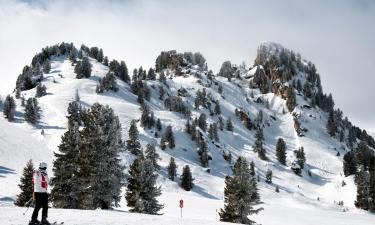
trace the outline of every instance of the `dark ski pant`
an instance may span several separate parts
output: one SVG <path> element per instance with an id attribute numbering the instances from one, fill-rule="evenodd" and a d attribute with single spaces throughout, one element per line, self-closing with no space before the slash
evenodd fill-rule
<path id="1" fill-rule="evenodd" d="M 32 221 L 36 221 L 37 219 L 40 208 L 42 208 L 42 219 L 43 219 L 47 218 L 48 214 L 48 194 L 46 193 L 35 193 L 35 207 L 32 216 Z"/>

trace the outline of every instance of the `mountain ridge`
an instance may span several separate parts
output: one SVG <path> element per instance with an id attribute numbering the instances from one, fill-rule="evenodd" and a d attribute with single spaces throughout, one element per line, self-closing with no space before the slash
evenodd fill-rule
<path id="1" fill-rule="evenodd" d="M 137 76 L 146 77 L 143 81 L 149 89 L 150 99 L 145 101 L 164 127 L 172 124 L 178 146 L 174 149 L 161 150 L 159 144 L 160 138 L 155 138 L 155 130 L 142 127 L 138 122 L 142 146 L 148 143 L 154 143 L 162 159 L 159 163 L 162 168 L 158 182 L 166 196 L 180 195 L 191 199 L 205 199 L 220 202 L 223 194 L 225 175 L 230 174 L 230 166 L 223 156 L 230 153 L 234 157 L 243 156 L 250 161 L 254 161 L 257 173 L 260 177 L 259 187 L 267 209 L 271 202 L 280 198 L 282 202 L 292 201 L 297 206 L 311 209 L 315 207 L 337 211 L 350 209 L 354 211 L 355 187 L 353 177 L 342 177 L 342 157 L 349 149 L 347 141 L 341 142 L 336 138 L 330 137 L 326 130 L 326 124 L 330 113 L 316 106 L 331 110 L 333 106 L 329 96 L 319 92 L 321 88 L 319 76 L 309 70 L 314 66 L 306 61 L 289 61 L 293 54 L 288 50 L 279 50 L 287 59 L 287 66 L 280 66 L 278 59 L 263 53 L 261 46 L 253 68 L 248 68 L 225 63 L 217 76 L 209 71 L 198 54 L 184 54 L 171 51 L 161 54 L 159 72 L 156 68 L 155 79 L 147 79 L 148 74 L 142 69 L 137 71 Z M 43 74 L 43 78 L 34 76 L 29 80 L 43 83 L 47 89 L 47 95 L 38 98 L 42 109 L 43 115 L 38 126 L 31 126 L 23 122 L 21 101 L 17 99 L 17 110 L 16 119 L 19 123 L 10 125 L 30 133 L 46 147 L 35 150 L 37 157 L 32 153 L 23 158 L 42 159 L 41 155 L 48 153 L 48 163 L 52 165 L 52 152 L 56 152 L 61 136 L 67 127 L 66 112 L 67 104 L 73 100 L 77 89 L 79 93 L 81 103 L 85 108 L 96 102 L 110 105 L 121 120 L 123 138 L 127 140 L 127 132 L 132 119 L 138 120 L 142 112 L 137 95 L 132 92 L 131 82 L 117 78 L 118 92 L 108 91 L 96 94 L 96 87 L 111 70 L 111 63 L 98 62 L 97 57 L 89 57 L 89 61 L 93 65 L 91 77 L 77 80 L 69 54 L 73 51 L 67 47 L 64 54 L 50 57 L 47 49 L 36 55 L 29 69 L 25 69 L 18 80 L 16 90 L 24 86 L 23 79 L 32 73 L 39 60 L 48 58 L 51 63 L 51 71 Z M 216 123 L 221 115 L 226 122 L 230 117 L 234 126 L 234 131 L 219 131 L 220 141 L 211 140 L 207 132 L 201 132 L 207 142 L 212 160 L 209 160 L 210 167 L 205 168 L 200 165 L 200 157 L 191 138 L 185 131 L 185 125 L 190 116 L 166 109 L 165 100 L 168 96 L 178 96 L 189 110 L 192 118 L 197 118 L 205 112 L 209 124 Z M 196 185 L 192 192 L 182 193 L 177 183 L 166 180 L 165 171 L 170 156 L 175 157 L 180 170 L 184 164 L 190 165 L 196 180 Z M 253 150 L 256 123 L 260 124 L 264 131 L 266 152 L 269 161 L 260 160 Z M 305 148 L 307 161 L 306 167 L 300 178 L 290 168 L 295 156 L 293 151 L 301 147 Z M 287 147 L 287 166 L 280 165 L 275 156 L 276 140 L 280 137 L 284 137 Z M 5 177 L 11 184 L 10 188 L 0 191 L 0 196 L 15 198 L 15 188 L 19 177 L 16 173 Z M 6 160 L 2 159 L 0 165 L 19 172 L 25 162 L 8 163 L 12 155 Z M 35 96 L 37 86 L 29 83 L 30 89 L 18 91 L 26 98 Z M 267 169 L 272 169 L 274 173 L 273 185 L 263 182 Z M 206 92 L 205 104 L 195 104 L 198 89 Z M 128 167 L 134 158 L 130 153 L 126 152 L 122 156 L 123 163 Z M 298 81 L 305 82 L 311 80 L 310 92 L 303 88 L 298 92 Z M 216 116 L 206 102 L 214 106 L 218 100 L 222 112 Z M 317 93 L 316 99 L 324 101 L 311 106 L 313 100 L 305 96 Z M 165 87 L 165 99 L 160 100 L 159 86 Z M 345 201 L 345 206 L 332 205 L 332 201 Z M 274 192 L 276 184 L 281 190 L 281 196 Z M 167 206 L 164 212 L 169 213 L 174 211 L 171 206 Z M 163 72 L 166 77 L 165 81 L 158 80 Z M 200 66 L 193 65 L 194 60 L 200 61 Z M 343 180 L 348 184 L 344 187 L 340 187 Z M 253 75 L 247 76 L 254 67 Z M 287 106 L 294 107 L 289 113 Z M 45 130 L 44 135 L 40 135 L 41 129 Z M 289 91 L 295 85 L 297 90 Z M 294 71 L 294 67 L 304 69 Z M 2 119 L 5 127 L 9 125 Z M 6 155 L 4 147 L 1 154 Z M 294 103 L 290 100 L 294 94 Z M 122 207 L 126 208 L 123 199 Z M 251 121 L 249 126 L 245 121 Z M 35 140 L 28 140 L 30 144 Z M 337 156 L 338 151 L 342 156 Z"/>

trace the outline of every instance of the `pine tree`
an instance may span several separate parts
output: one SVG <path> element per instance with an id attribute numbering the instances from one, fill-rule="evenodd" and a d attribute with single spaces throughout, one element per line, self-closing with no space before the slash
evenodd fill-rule
<path id="1" fill-rule="evenodd" d="M 255 176 L 255 165 L 253 161 L 251 161 L 250 166 L 250 173 L 254 178 Z"/>
<path id="2" fill-rule="evenodd" d="M 214 123 L 212 124 L 213 128 L 213 136 L 215 141 L 218 142 L 220 141 L 219 138 L 218 132 L 218 128 L 217 123 Z"/>
<path id="3" fill-rule="evenodd" d="M 200 115 L 198 121 L 198 126 L 204 131 L 206 131 L 207 127 L 207 121 L 206 123 L 207 116 L 203 113 L 201 114 Z"/>
<path id="4" fill-rule="evenodd" d="M 103 54 L 104 56 L 103 50 L 100 48 L 96 58 L 98 62 L 102 62 L 103 60 L 103 56 L 104 58 Z"/>
<path id="5" fill-rule="evenodd" d="M 369 200 L 370 196 L 369 189 L 369 182 L 370 180 L 368 171 L 365 171 L 363 167 L 361 167 L 357 173 L 355 177 L 355 182 L 357 186 L 357 195 L 355 203 L 355 206 L 362 209 L 367 210 L 369 209 Z"/>
<path id="6" fill-rule="evenodd" d="M 287 97 L 286 104 L 289 111 L 290 112 L 292 112 L 294 109 L 296 105 L 296 99 L 294 91 L 295 90 L 291 87 L 290 86 L 287 90 Z"/>
<path id="7" fill-rule="evenodd" d="M 355 174 L 357 170 L 357 167 L 356 156 L 354 152 L 355 151 L 350 151 L 346 153 L 343 158 L 343 168 L 344 174 L 345 176 L 349 176 Z"/>
<path id="8" fill-rule="evenodd" d="M 36 98 L 44 96 L 47 94 L 46 87 L 47 86 L 40 84 L 42 83 L 39 83 L 36 88 L 36 92 L 35 96 Z"/>
<path id="9" fill-rule="evenodd" d="M 78 102 L 80 101 L 74 101 L 69 103 L 67 111 L 68 111 L 68 117 L 67 115 L 68 120 L 68 124 L 71 126 L 75 123 L 79 126 L 83 125 L 82 124 L 81 119 L 81 110 L 82 112 L 81 104 Z"/>
<path id="10" fill-rule="evenodd" d="M 219 213 L 221 221 L 237 223 L 248 224 L 253 224 L 254 222 L 249 219 L 248 216 L 254 213 L 256 213 L 261 209 L 254 210 L 253 206 L 259 203 L 259 196 L 255 178 L 250 174 L 250 169 L 244 158 L 239 157 L 233 168 L 232 172 L 233 176 L 228 176 L 225 178 L 224 201 L 224 209 L 221 209 Z"/>
<path id="11" fill-rule="evenodd" d="M 77 63 L 74 69 L 74 71 L 77 75 L 76 76 L 77 79 L 85 78 L 89 78 L 91 75 L 92 66 L 87 57 L 84 57 L 82 60 Z"/>
<path id="12" fill-rule="evenodd" d="M 155 172 L 152 161 L 145 159 L 142 155 L 134 161 L 130 168 L 129 173 L 127 190 L 125 196 L 127 201 L 127 205 L 131 208 L 130 211 L 134 212 L 150 214 L 158 214 L 158 211 L 162 209 L 163 205 L 159 204 L 155 197 L 161 196 L 161 188 L 156 186 L 156 180 L 158 175 Z"/>
<path id="13" fill-rule="evenodd" d="M 160 158 L 159 154 L 157 153 L 154 145 L 148 144 L 146 146 L 145 154 L 146 152 L 145 158 L 151 161 L 153 165 L 153 167 L 157 170 L 161 169 L 157 162 Z"/>
<path id="14" fill-rule="evenodd" d="M 209 165 L 209 157 L 207 144 L 203 138 L 201 137 L 199 138 L 198 147 L 199 148 L 198 152 L 200 156 L 201 165 L 204 167 L 208 167 Z"/>
<path id="15" fill-rule="evenodd" d="M 162 100 L 164 99 L 165 91 L 163 87 L 163 86 L 160 85 L 159 88 L 159 99 Z"/>
<path id="16" fill-rule="evenodd" d="M 334 137 L 336 134 L 337 127 L 336 122 L 334 117 L 334 113 L 332 110 L 329 114 L 328 120 L 327 123 L 327 130 L 330 136 Z"/>
<path id="17" fill-rule="evenodd" d="M 369 186 L 369 210 L 373 212 L 375 212 L 375 167 L 370 171 Z"/>
<path id="18" fill-rule="evenodd" d="M 175 159 L 172 157 L 171 157 L 169 162 L 168 169 L 168 176 L 170 180 L 174 181 L 177 174 L 177 165 L 175 163 Z"/>
<path id="19" fill-rule="evenodd" d="M 21 207 L 24 207 L 27 202 L 32 198 L 33 192 L 32 178 L 33 176 L 34 166 L 32 160 L 30 159 L 27 163 L 25 168 L 23 170 L 22 176 L 20 180 L 20 184 L 18 185 L 21 190 L 21 192 L 18 196 L 17 194 L 17 199 L 14 204 Z"/>
<path id="20" fill-rule="evenodd" d="M 181 186 L 184 190 L 189 191 L 193 188 L 194 184 L 193 185 L 194 178 L 193 180 L 192 174 L 188 165 L 185 165 L 183 168 L 182 174 L 181 177 Z"/>
<path id="21" fill-rule="evenodd" d="M 175 146 L 175 141 L 173 132 L 172 127 L 172 126 L 168 125 L 170 126 L 167 126 L 163 135 L 161 139 L 161 145 L 163 150 L 166 148 L 165 143 L 168 143 L 168 147 L 170 148 L 174 148 Z M 163 148 L 164 146 L 164 149 Z"/>
<path id="22" fill-rule="evenodd" d="M 123 186 L 125 177 L 123 172 L 124 168 L 121 164 L 121 160 L 119 155 L 123 150 L 124 145 L 122 140 L 121 127 L 118 117 L 114 113 L 113 109 L 108 106 L 104 106 L 98 103 L 94 103 L 90 109 L 83 114 L 82 119 L 84 126 L 81 132 L 80 163 L 79 161 L 80 168 L 79 172 L 82 192 L 80 196 L 80 204 L 82 208 L 89 209 L 101 208 L 102 209 L 109 209 L 113 207 L 117 207 L 121 197 L 121 187 Z"/>
<path id="23" fill-rule="evenodd" d="M 218 118 L 219 129 L 222 131 L 224 130 L 224 124 L 223 119 L 220 115 Z"/>
<path id="24" fill-rule="evenodd" d="M 304 165 L 306 161 L 304 150 L 303 146 L 302 148 L 301 146 L 299 149 L 295 151 L 295 155 L 296 155 L 297 162 L 302 170 L 304 167 Z"/>
<path id="25" fill-rule="evenodd" d="M 139 203 L 140 196 L 142 189 L 141 191 L 142 186 L 141 179 L 143 154 L 140 154 L 137 159 L 134 160 L 129 169 L 129 172 L 127 180 L 127 189 L 125 194 L 125 198 L 127 202 L 127 206 L 132 208 L 137 206 Z"/>
<path id="26" fill-rule="evenodd" d="M 159 82 L 164 83 L 166 83 L 166 77 L 164 73 L 164 71 L 163 71 L 161 72 L 160 73 L 159 78 Z"/>
<path id="27" fill-rule="evenodd" d="M 216 115 L 220 115 L 221 114 L 221 110 L 219 101 L 217 99 L 215 102 L 215 106 L 214 111 Z"/>
<path id="28" fill-rule="evenodd" d="M 147 75 L 147 79 L 150 80 L 155 80 L 156 79 L 156 75 L 154 69 L 150 68 L 148 71 Z"/>
<path id="29" fill-rule="evenodd" d="M 162 125 L 160 119 L 157 119 L 156 124 L 156 129 L 159 131 L 163 130 L 162 129 Z"/>
<path id="30" fill-rule="evenodd" d="M 218 88 L 218 92 L 221 96 L 223 92 L 223 88 L 221 84 L 219 84 Z"/>
<path id="31" fill-rule="evenodd" d="M 276 145 L 276 155 L 278 160 L 282 165 L 286 165 L 286 146 L 285 141 L 281 138 L 279 138 Z"/>
<path id="32" fill-rule="evenodd" d="M 37 123 L 40 118 L 40 112 L 41 110 L 38 104 L 38 102 L 36 98 L 29 98 L 27 101 L 25 108 L 25 115 L 24 113 L 25 119 L 26 121 L 33 124 Z"/>
<path id="33" fill-rule="evenodd" d="M 138 138 L 139 133 L 137 127 L 136 122 L 137 121 L 133 120 L 131 121 L 131 125 L 128 132 L 128 140 L 126 141 L 127 145 L 127 150 L 129 150 L 132 154 L 137 155 L 139 155 L 141 152 L 141 146 L 139 141 Z"/>
<path id="34" fill-rule="evenodd" d="M 51 69 L 51 65 L 49 60 L 47 58 L 43 64 L 43 71 L 45 74 L 49 73 Z"/>
<path id="35" fill-rule="evenodd" d="M 267 160 L 268 159 L 266 155 L 266 151 L 263 146 L 263 142 L 264 138 L 263 133 L 263 129 L 259 127 L 258 127 L 256 132 L 255 137 L 256 138 L 255 143 L 253 147 L 254 151 L 258 153 L 259 158 L 263 160 Z"/>
<path id="36" fill-rule="evenodd" d="M 76 209 L 80 208 L 79 200 L 80 194 L 80 189 L 79 170 L 78 172 L 79 166 L 80 136 L 79 127 L 77 123 L 70 122 L 70 124 L 67 132 L 62 136 L 61 143 L 58 147 L 59 149 L 59 153 L 54 153 L 56 159 L 54 160 L 53 167 L 54 176 L 51 181 L 54 188 L 51 191 L 51 198 L 55 207 L 60 208 L 71 208 Z"/>
<path id="37" fill-rule="evenodd" d="M 233 131 L 233 125 L 230 117 L 229 117 L 226 123 L 226 129 L 229 131 Z"/>
<path id="38" fill-rule="evenodd" d="M 266 173 L 266 182 L 268 183 L 272 183 L 272 170 L 268 169 Z"/>
<path id="39" fill-rule="evenodd" d="M 3 112 L 4 116 L 9 120 L 7 121 L 13 121 L 14 117 L 14 116 L 16 105 L 15 101 L 13 97 L 9 95 L 7 95 L 3 104 Z"/>

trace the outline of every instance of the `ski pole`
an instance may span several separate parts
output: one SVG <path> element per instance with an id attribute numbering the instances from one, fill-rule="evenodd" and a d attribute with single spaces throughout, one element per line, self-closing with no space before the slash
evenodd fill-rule
<path id="1" fill-rule="evenodd" d="M 26 210 L 23 214 L 24 216 L 29 209 L 31 204 L 34 200 L 33 197 L 31 198 L 30 199 L 25 205 L 26 206 L 27 204 L 27 209 Z"/>

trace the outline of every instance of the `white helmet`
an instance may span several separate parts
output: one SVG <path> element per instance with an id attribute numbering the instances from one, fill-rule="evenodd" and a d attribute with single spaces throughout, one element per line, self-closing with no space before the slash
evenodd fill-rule
<path id="1" fill-rule="evenodd" d="M 45 170 L 47 167 L 47 163 L 43 162 L 42 161 L 39 165 L 39 168 Z"/>

